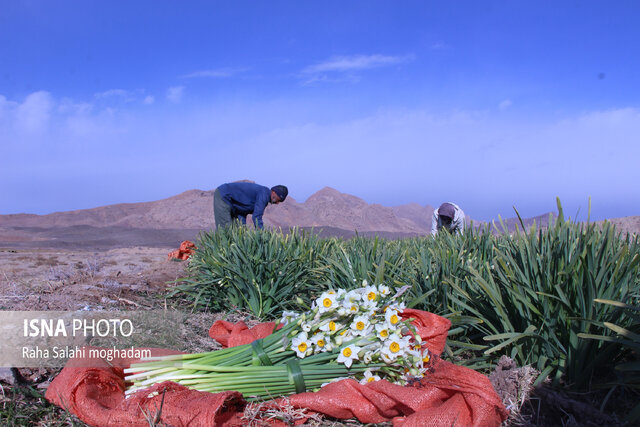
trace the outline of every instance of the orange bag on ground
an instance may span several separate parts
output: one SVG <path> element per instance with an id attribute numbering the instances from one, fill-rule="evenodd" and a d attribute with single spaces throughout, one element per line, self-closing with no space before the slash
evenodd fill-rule
<path id="1" fill-rule="evenodd" d="M 357 381 L 349 379 L 329 384 L 318 391 L 296 394 L 286 398 L 294 408 L 307 408 L 310 415 L 314 412 L 340 419 L 356 418 L 362 423 L 376 423 L 392 421 L 394 425 L 419 426 L 429 425 L 458 426 L 498 426 L 509 416 L 487 377 L 472 370 L 443 361 L 437 357 L 443 350 L 450 323 L 447 319 L 420 310 L 405 310 L 402 314 L 403 318 L 414 318 L 413 322 L 435 359 L 431 371 L 420 381 L 410 386 L 399 386 L 384 380 L 361 385 Z M 168 382 L 157 384 L 126 399 L 123 369 L 135 361 L 122 359 L 102 366 L 78 367 L 78 360 L 72 360 L 52 382 L 46 394 L 48 400 L 72 412 L 85 422 L 94 426 L 149 425 L 147 419 L 155 416 L 164 395 L 163 409 L 159 421 L 176 426 L 237 426 L 246 424 L 241 417 L 246 403 L 239 392 L 208 393 L 191 390 L 177 384 Z M 270 334 L 275 326 L 273 322 L 260 324 L 252 328 L 241 322 L 235 324 L 217 320 L 208 333 L 225 346 L 242 345 Z M 284 425 L 280 421 L 268 420 L 265 424 Z M 160 355 L 162 350 L 156 348 L 153 355 Z M 278 400 L 263 406 L 277 405 Z M 165 354 L 172 352 L 164 349 Z"/>
<path id="2" fill-rule="evenodd" d="M 125 399 L 125 386 L 123 369 L 138 361 L 134 359 L 115 358 L 110 362 L 100 359 L 83 358 L 70 360 L 60 374 L 54 378 L 47 390 L 45 396 L 49 401 L 74 414 L 82 421 L 92 426 L 122 426 L 147 427 L 160 421 L 170 426 L 209 426 L 229 424 L 240 425 L 239 417 L 246 403 L 241 394 L 233 391 L 213 394 L 196 391 L 175 383 L 167 382 L 156 384 Z M 153 356 L 158 356 L 181 353 L 164 349 L 150 349 Z M 148 421 L 154 420 L 162 405 L 161 417 L 152 424 Z M 84 354 L 88 354 L 88 347 L 85 348 Z"/>
<path id="3" fill-rule="evenodd" d="M 276 326 L 275 322 L 268 322 L 262 323 L 250 328 L 242 321 L 233 323 L 221 320 L 217 320 L 211 327 L 208 332 L 209 336 L 218 342 L 224 347 L 233 347 L 250 343 L 258 339 L 263 338 L 271 334 Z"/>
<path id="4" fill-rule="evenodd" d="M 195 244 L 190 241 L 186 240 L 181 243 L 179 249 L 173 251 L 168 254 L 168 259 L 172 259 L 187 260 L 194 252 L 197 248 Z"/>
<path id="5" fill-rule="evenodd" d="M 304 408 L 339 419 L 357 418 L 361 423 L 379 423 L 393 421 L 393 425 L 420 426 L 498 426 L 508 417 L 508 413 L 493 388 L 487 377 L 472 370 L 440 360 L 433 365 L 433 373 L 428 374 L 419 382 L 411 386 L 396 385 L 384 380 L 374 382 L 363 385 L 354 380 L 349 379 L 329 384 L 314 393 L 301 393 L 289 397 L 289 403 L 296 408 Z"/>

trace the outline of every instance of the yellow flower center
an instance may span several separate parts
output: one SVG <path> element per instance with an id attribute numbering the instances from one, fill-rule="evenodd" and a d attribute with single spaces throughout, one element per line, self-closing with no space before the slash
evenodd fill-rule
<path id="1" fill-rule="evenodd" d="M 367 382 L 371 382 L 375 381 L 375 378 L 373 377 L 369 377 L 367 380 Z"/>
<path id="2" fill-rule="evenodd" d="M 397 315 L 396 316 L 395 314 L 390 317 L 390 321 L 393 325 L 394 324 L 398 323 L 399 319 Z"/>
<path id="3" fill-rule="evenodd" d="M 428 354 L 423 358 L 423 362 L 425 363 L 428 363 L 430 360 L 430 356 Z"/>
<path id="4" fill-rule="evenodd" d="M 307 349 L 307 344 L 304 342 L 303 342 L 298 345 L 298 350 L 301 352 L 305 352 Z"/>
<path id="5" fill-rule="evenodd" d="M 388 330 L 384 329 L 380 331 L 380 336 L 384 338 L 388 337 L 389 333 Z"/>
<path id="6" fill-rule="evenodd" d="M 346 357 L 350 357 L 352 354 L 352 350 L 348 347 L 344 349 L 343 348 L 342 354 Z"/>
<path id="7" fill-rule="evenodd" d="M 357 307 L 356 305 L 352 305 L 350 309 L 351 312 L 355 312 L 357 311 Z"/>
<path id="8" fill-rule="evenodd" d="M 331 307 L 332 305 L 332 300 L 329 298 L 325 298 L 323 301 L 323 306 L 327 308 Z"/>
<path id="9" fill-rule="evenodd" d="M 372 301 L 373 300 L 377 297 L 376 296 L 375 292 L 369 292 L 367 296 L 368 300 Z"/>
<path id="10" fill-rule="evenodd" d="M 325 341 L 323 339 L 319 339 L 317 342 L 317 345 L 320 347 L 324 347 L 325 345 Z"/>
<path id="11" fill-rule="evenodd" d="M 329 326 L 330 331 L 334 332 L 336 329 L 336 325 L 334 321 L 330 321 Z"/>
<path id="12" fill-rule="evenodd" d="M 343 331 L 338 334 L 342 336 L 348 331 L 344 330 Z"/>
<path id="13" fill-rule="evenodd" d="M 363 330 L 365 326 L 364 322 L 360 321 L 358 322 L 357 322 L 356 326 L 357 330 L 361 331 Z"/>
<path id="14" fill-rule="evenodd" d="M 396 342 L 392 342 L 389 347 L 390 349 L 393 353 L 397 353 L 400 349 L 400 345 Z"/>

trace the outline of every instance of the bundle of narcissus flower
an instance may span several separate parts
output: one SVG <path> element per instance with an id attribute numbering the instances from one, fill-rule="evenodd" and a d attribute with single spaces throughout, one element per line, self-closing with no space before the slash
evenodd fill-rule
<path id="1" fill-rule="evenodd" d="M 127 391 L 127 395 L 163 381 L 172 381 L 197 390 L 215 392 L 232 390 L 242 392 L 248 400 L 270 398 L 317 389 L 326 383 L 345 378 L 353 378 L 363 383 L 383 379 L 400 385 L 423 376 L 430 356 L 411 323 L 402 320 L 399 313 L 406 307 L 400 299 L 406 287 L 391 295 L 391 289 L 385 285 L 369 286 L 365 280 L 361 288 L 348 291 L 342 289 L 326 291 L 314 301 L 310 311 L 304 313 L 286 312 L 273 334 L 248 344 L 211 352 L 147 358 L 125 370 L 125 380 L 133 383 Z"/>

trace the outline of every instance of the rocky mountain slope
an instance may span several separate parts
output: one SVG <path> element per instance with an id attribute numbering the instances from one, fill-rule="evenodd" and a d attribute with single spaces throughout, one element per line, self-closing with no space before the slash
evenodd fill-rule
<path id="1" fill-rule="evenodd" d="M 119 204 L 89 209 L 54 213 L 46 215 L 20 214 L 0 215 L 0 227 L 27 227 L 50 228 L 78 226 L 165 229 L 208 229 L 214 226 L 212 203 L 214 191 L 190 190 L 176 196 L 152 202 Z M 423 207 L 416 204 L 392 208 L 374 204 L 369 204 L 357 197 L 342 193 L 328 186 L 310 196 L 304 203 L 300 203 L 290 196 L 283 204 L 271 205 L 265 210 L 264 221 L 266 225 L 286 228 L 294 226 L 307 227 L 317 227 L 328 226 L 345 230 L 398 232 L 419 234 L 427 232 L 430 225 L 421 216 L 422 212 L 430 216 L 434 209 L 429 206 Z"/>
<path id="2" fill-rule="evenodd" d="M 215 226 L 213 216 L 213 191 L 189 190 L 175 196 L 152 202 L 126 203 L 81 210 L 53 213 L 45 215 L 23 214 L 0 215 L 0 247 L 23 246 L 37 247 L 42 246 L 74 247 L 85 244 L 93 247 L 160 246 L 177 246 L 181 240 L 196 238 L 199 232 L 209 230 Z M 295 226 L 308 229 L 314 228 L 323 236 L 351 236 L 356 232 L 365 235 L 379 234 L 384 237 L 401 237 L 425 235 L 429 233 L 434 207 L 415 203 L 392 207 L 369 203 L 355 196 L 343 193 L 326 186 L 301 203 L 289 196 L 284 203 L 269 206 L 265 211 L 264 222 L 267 227 L 281 227 L 285 229 Z M 610 220 L 623 232 L 640 232 L 640 216 Z M 536 217 L 523 219 L 526 228 L 534 222 L 539 226 L 546 227 L 549 220 L 548 213 Z M 511 232 L 521 223 L 516 217 L 504 220 L 505 227 Z M 485 222 L 473 221 L 475 226 L 486 226 Z M 502 231 L 501 224 L 496 224 L 494 229 Z"/>

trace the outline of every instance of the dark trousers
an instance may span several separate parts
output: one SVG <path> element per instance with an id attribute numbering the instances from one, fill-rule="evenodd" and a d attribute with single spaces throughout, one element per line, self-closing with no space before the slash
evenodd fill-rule
<path id="1" fill-rule="evenodd" d="M 230 205 L 222 199 L 220 192 L 217 188 L 214 193 L 213 205 L 214 213 L 214 217 L 216 229 L 232 225 L 233 221 L 238 218 L 232 215 L 232 209 Z"/>

